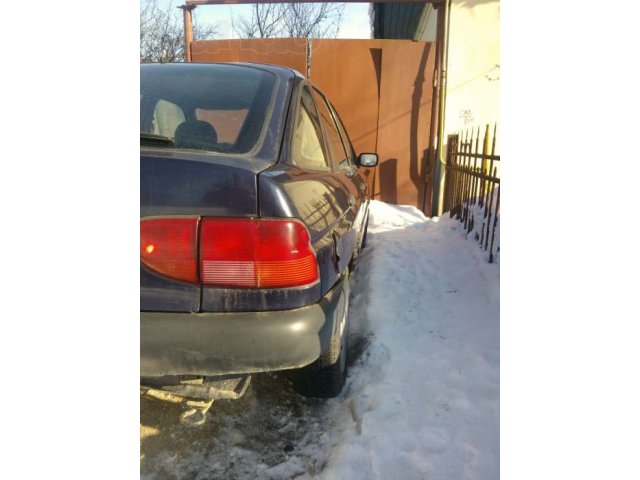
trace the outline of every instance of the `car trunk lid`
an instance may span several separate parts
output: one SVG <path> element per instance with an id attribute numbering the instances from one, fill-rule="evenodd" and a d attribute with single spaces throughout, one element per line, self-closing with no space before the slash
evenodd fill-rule
<path id="1" fill-rule="evenodd" d="M 249 158 L 173 150 L 165 148 L 141 150 L 141 165 L 140 169 L 141 191 L 140 205 L 141 221 L 152 218 L 191 217 L 257 217 L 257 173 L 270 166 L 269 162 Z M 154 311 L 194 312 L 200 310 L 201 286 L 191 283 L 172 279 L 153 270 L 141 262 L 140 291 L 141 311 Z"/>

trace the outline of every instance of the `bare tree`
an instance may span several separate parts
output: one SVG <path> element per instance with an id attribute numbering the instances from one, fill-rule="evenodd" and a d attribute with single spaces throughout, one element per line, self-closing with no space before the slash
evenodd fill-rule
<path id="1" fill-rule="evenodd" d="M 242 38 L 269 38 L 278 36 L 281 32 L 286 5 L 270 3 L 268 4 L 253 4 L 251 18 L 241 16 L 234 27 L 236 34 Z"/>
<path id="2" fill-rule="evenodd" d="M 140 63 L 161 62 L 179 62 L 184 60 L 184 30 L 182 12 L 170 1 L 161 2 L 160 0 L 147 0 L 141 3 L 140 16 Z M 211 25 L 203 26 L 199 25 L 194 22 L 193 31 L 194 40 L 202 40 L 212 38 L 217 34 L 217 28 Z"/>
<path id="3" fill-rule="evenodd" d="M 319 38 L 334 37 L 338 34 L 344 11 L 344 4 L 328 3 L 292 3 L 287 5 L 284 18 L 284 25 L 286 34 L 290 37 L 311 38 Z"/>
<path id="4" fill-rule="evenodd" d="M 344 4 L 327 3 L 313 4 L 291 3 L 287 4 L 253 4 L 251 18 L 240 17 L 238 24 L 234 29 L 241 38 L 266 38 L 280 36 L 299 38 L 320 38 L 337 36 L 344 12 Z"/>

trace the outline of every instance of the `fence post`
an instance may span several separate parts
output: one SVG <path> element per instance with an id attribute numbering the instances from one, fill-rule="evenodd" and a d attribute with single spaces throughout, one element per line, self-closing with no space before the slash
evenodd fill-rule
<path id="1" fill-rule="evenodd" d="M 483 145 L 483 149 L 482 154 L 483 154 L 481 171 L 485 175 L 490 175 L 488 154 L 489 156 L 489 126 L 487 123 L 485 130 Z M 485 194 L 487 187 L 487 182 L 483 179 L 481 183 L 480 196 L 480 205 L 484 207 L 484 200 Z"/>
<path id="2" fill-rule="evenodd" d="M 489 159 L 486 157 L 490 154 L 489 149 L 489 132 L 490 128 L 489 124 L 486 124 L 484 140 L 483 145 L 483 174 L 490 175 L 489 168 Z"/>
<path id="3" fill-rule="evenodd" d="M 443 197 L 443 212 L 449 211 L 450 207 L 450 197 L 452 181 L 452 172 L 450 167 L 451 165 L 453 142 L 453 135 L 449 135 L 447 139 L 447 152 L 446 156 L 445 177 L 445 189 Z"/>

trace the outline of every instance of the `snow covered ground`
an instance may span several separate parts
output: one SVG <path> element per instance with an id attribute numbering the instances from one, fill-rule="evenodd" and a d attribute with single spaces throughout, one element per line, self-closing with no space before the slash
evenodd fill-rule
<path id="1" fill-rule="evenodd" d="M 176 420 L 179 410 L 146 400 L 141 403 L 141 470 L 143 478 L 307 478 L 344 479 L 499 479 L 499 265 L 487 263 L 478 244 L 468 238 L 459 223 L 446 217 L 427 219 L 416 208 L 372 202 L 367 246 L 353 278 L 350 317 L 350 373 L 341 397 L 327 401 L 306 399 L 295 394 L 284 377 L 277 375 L 256 376 L 251 390 L 239 401 L 216 403 L 205 425 L 195 430 L 180 426 Z"/>
<path id="2" fill-rule="evenodd" d="M 417 209 L 374 202 L 370 219 L 370 239 L 367 265 L 363 267 L 366 301 L 362 329 L 372 337 L 364 357 L 351 372 L 350 397 L 352 414 L 359 426 L 348 425 L 346 414 L 339 440 L 323 473 L 326 478 L 479 479 L 497 479 L 499 475 L 499 266 L 484 261 L 483 252 L 475 242 L 469 240 L 458 222 L 445 217 L 428 221 Z"/>

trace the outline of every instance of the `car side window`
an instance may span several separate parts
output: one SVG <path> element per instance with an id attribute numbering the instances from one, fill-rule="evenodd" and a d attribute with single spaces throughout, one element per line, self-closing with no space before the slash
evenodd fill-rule
<path id="1" fill-rule="evenodd" d="M 306 169 L 326 171 L 330 170 L 326 154 L 325 153 L 322 141 L 322 135 L 319 123 L 318 116 L 309 88 L 305 86 L 302 92 L 298 113 L 294 127 L 291 151 L 291 162 L 295 165 Z"/>
<path id="2" fill-rule="evenodd" d="M 347 132 L 337 111 L 333 105 L 329 103 L 341 137 L 342 137 L 343 143 L 347 152 L 347 157 L 352 167 L 356 167 L 356 158 L 357 156 L 354 149 Z"/>
<path id="3" fill-rule="evenodd" d="M 350 167 L 347 153 L 328 105 L 323 95 L 314 89 L 314 96 L 319 111 L 321 123 L 327 139 L 329 154 L 336 169 L 348 168 Z"/>
<path id="4" fill-rule="evenodd" d="M 152 123 L 153 121 L 153 133 L 156 134 L 169 137 L 173 137 L 175 133 L 177 126 L 185 121 L 185 116 L 181 107 L 174 103 L 161 99 L 156 104 L 154 109 Z"/>

